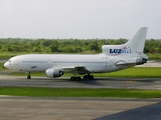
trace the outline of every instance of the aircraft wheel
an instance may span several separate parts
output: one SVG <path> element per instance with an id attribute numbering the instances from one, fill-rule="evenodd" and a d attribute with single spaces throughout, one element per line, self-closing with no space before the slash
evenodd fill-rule
<path id="1" fill-rule="evenodd" d="M 27 76 L 27 79 L 31 79 L 31 76 Z"/>
<path id="2" fill-rule="evenodd" d="M 83 79 L 89 79 L 93 80 L 94 78 L 94 76 L 92 75 L 85 75 L 84 74 Z"/>
<path id="3" fill-rule="evenodd" d="M 27 79 L 31 79 L 31 77 L 30 72 L 25 72 L 29 75 L 27 75 Z"/>
<path id="4" fill-rule="evenodd" d="M 84 74 L 83 79 L 87 79 L 87 75 L 85 75 Z"/>
<path id="5" fill-rule="evenodd" d="M 90 74 L 89 79 L 93 79 L 92 80 L 95 78 L 93 77 L 95 76 L 91 75 Z"/>

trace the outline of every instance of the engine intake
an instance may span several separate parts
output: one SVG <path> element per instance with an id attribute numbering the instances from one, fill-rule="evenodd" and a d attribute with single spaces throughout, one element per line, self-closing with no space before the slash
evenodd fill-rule
<path id="1" fill-rule="evenodd" d="M 63 75 L 63 71 L 59 70 L 61 69 L 56 69 L 50 68 L 46 70 L 46 76 L 49 77 L 56 78 L 57 77 L 61 77 Z"/>

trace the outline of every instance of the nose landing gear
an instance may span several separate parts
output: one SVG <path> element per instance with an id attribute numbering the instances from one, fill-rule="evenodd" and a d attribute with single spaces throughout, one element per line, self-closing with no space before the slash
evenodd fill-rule
<path id="1" fill-rule="evenodd" d="M 27 74 L 27 79 L 31 79 L 31 77 L 30 72 L 27 72 L 28 76 Z"/>

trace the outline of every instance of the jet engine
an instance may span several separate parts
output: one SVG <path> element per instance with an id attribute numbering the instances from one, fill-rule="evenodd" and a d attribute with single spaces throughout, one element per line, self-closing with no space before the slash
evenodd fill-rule
<path id="1" fill-rule="evenodd" d="M 147 59 L 141 57 L 137 57 L 136 60 L 136 65 L 140 65 L 146 63 L 147 61 Z"/>
<path id="2" fill-rule="evenodd" d="M 62 71 L 59 69 L 50 68 L 46 70 L 46 76 L 48 77 L 52 77 L 56 78 L 57 77 L 61 77 L 63 75 L 63 71 Z"/>

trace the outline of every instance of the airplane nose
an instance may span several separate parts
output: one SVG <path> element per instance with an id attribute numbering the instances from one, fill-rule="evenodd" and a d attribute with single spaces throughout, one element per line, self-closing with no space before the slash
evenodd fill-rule
<path id="1" fill-rule="evenodd" d="M 3 67 L 4 68 L 8 68 L 8 62 L 6 62 Z"/>

